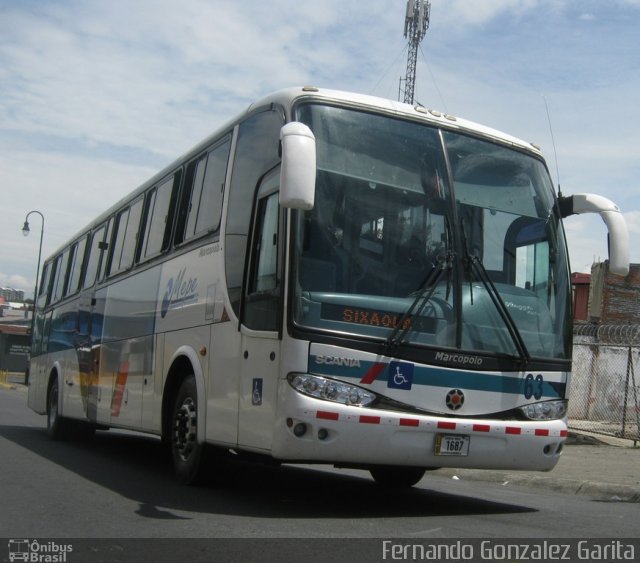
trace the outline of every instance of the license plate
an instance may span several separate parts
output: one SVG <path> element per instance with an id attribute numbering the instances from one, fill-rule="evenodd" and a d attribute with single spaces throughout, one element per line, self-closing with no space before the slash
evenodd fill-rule
<path id="1" fill-rule="evenodd" d="M 437 434 L 435 442 L 435 455 L 444 456 L 468 456 L 470 441 L 470 436 L 453 435 Z"/>

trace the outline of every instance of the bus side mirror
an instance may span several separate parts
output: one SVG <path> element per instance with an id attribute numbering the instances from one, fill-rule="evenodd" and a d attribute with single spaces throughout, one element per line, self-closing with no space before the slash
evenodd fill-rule
<path id="1" fill-rule="evenodd" d="M 316 172 L 316 147 L 315 138 L 308 126 L 298 122 L 292 122 L 283 126 L 280 133 L 282 156 L 279 199 L 280 206 L 287 208 L 306 210 L 312 209 L 314 205 Z"/>
<path id="2" fill-rule="evenodd" d="M 609 233 L 609 271 L 615 274 L 625 276 L 629 273 L 629 237 L 626 223 L 618 206 L 606 198 L 595 194 L 581 193 L 559 198 L 559 208 L 563 218 L 574 214 L 591 213 L 598 213 L 606 225 Z"/>

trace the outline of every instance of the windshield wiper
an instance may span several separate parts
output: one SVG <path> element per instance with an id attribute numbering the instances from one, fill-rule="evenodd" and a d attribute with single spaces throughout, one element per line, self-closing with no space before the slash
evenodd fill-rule
<path id="1" fill-rule="evenodd" d="M 466 248 L 466 240 L 465 242 L 466 260 L 476 272 L 480 280 L 487 290 L 498 312 L 503 320 L 508 331 L 521 359 L 525 366 L 530 362 L 531 358 L 530 354 L 519 330 L 498 290 L 488 274 L 486 269 L 478 257 L 470 254 Z"/>
<path id="2" fill-rule="evenodd" d="M 401 344 L 412 326 L 413 320 L 419 316 L 424 309 L 436 290 L 439 282 L 446 271 L 451 271 L 453 263 L 453 253 L 448 253 L 438 256 L 438 264 L 431 271 L 416 292 L 416 295 L 411 305 L 403 314 L 384 344 L 384 352 L 388 355 L 391 349 Z"/>

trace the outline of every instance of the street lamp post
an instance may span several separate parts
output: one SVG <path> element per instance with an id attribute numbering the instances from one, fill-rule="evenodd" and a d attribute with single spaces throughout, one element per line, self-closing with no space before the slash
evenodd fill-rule
<path id="1" fill-rule="evenodd" d="M 35 326 L 35 313 L 37 296 L 37 292 L 41 259 L 42 248 L 44 228 L 44 217 L 42 213 L 36 210 L 33 210 L 27 213 L 23 227 L 22 232 L 25 237 L 29 235 L 30 231 L 28 219 L 31 214 L 38 214 L 41 218 L 41 227 L 39 247 L 37 265 L 33 299 L 33 305 L 31 325 L 31 341 L 33 344 L 33 338 Z M 25 384 L 28 384 L 28 370 L 25 374 Z"/>

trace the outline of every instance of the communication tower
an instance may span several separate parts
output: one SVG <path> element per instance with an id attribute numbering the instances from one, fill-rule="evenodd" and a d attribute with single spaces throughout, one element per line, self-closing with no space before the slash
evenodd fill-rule
<path id="1" fill-rule="evenodd" d="M 402 83 L 404 82 L 404 102 L 414 104 L 414 96 L 418 48 L 420 43 L 424 37 L 429 26 L 430 16 L 430 4 L 429 0 L 408 0 L 407 4 L 404 33 L 404 37 L 409 39 L 407 63 L 406 77 L 400 79 L 400 95 Z"/>

